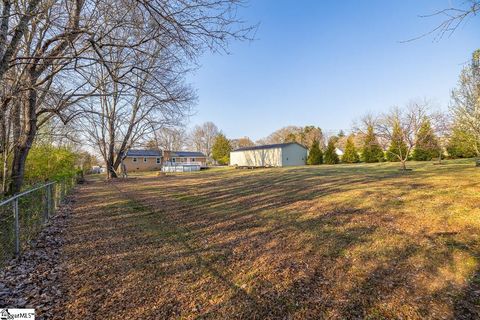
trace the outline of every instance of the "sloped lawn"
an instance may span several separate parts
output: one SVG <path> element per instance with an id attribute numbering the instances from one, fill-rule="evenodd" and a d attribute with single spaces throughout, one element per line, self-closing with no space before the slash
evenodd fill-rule
<path id="1" fill-rule="evenodd" d="M 475 168 L 473 161 L 462 160 L 435 166 L 431 163 L 411 163 L 413 171 L 405 173 L 398 170 L 398 164 L 366 164 L 248 170 L 226 169 L 158 177 L 152 173 L 110 183 L 97 180 L 81 188 L 77 195 L 75 212 L 67 233 L 68 243 L 65 248 L 65 286 L 68 291 L 65 317 L 69 319 L 101 318 L 211 318 L 414 319 L 469 319 L 479 317 L 480 281 L 480 168 Z"/>

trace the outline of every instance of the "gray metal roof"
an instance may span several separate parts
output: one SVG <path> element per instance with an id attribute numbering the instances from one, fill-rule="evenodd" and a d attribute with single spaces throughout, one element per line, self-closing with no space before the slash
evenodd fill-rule
<path id="1" fill-rule="evenodd" d="M 136 149 L 138 150 L 130 149 L 132 150 L 128 150 L 126 156 L 131 157 L 161 157 L 162 155 L 162 151 L 158 150 L 142 150 Z"/>
<path id="2" fill-rule="evenodd" d="M 248 147 L 239 148 L 232 151 L 234 152 L 238 151 L 257 150 L 266 149 L 281 148 L 294 144 L 296 144 L 306 149 L 308 149 L 306 147 L 296 142 L 292 142 L 288 143 L 283 143 L 275 144 L 263 145 Z"/>
<path id="3" fill-rule="evenodd" d="M 182 151 L 171 151 L 170 155 L 172 156 L 170 157 L 206 157 L 204 153 L 200 152 Z"/>

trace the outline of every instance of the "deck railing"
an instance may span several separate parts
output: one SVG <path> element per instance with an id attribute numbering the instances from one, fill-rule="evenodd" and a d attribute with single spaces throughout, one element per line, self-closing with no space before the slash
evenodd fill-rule
<path id="1" fill-rule="evenodd" d="M 41 185 L 15 195 L 9 198 L 0 201 L 0 269 L 6 261 L 20 253 L 30 242 L 36 238 L 45 224 L 55 213 L 57 208 L 76 183 L 76 178 L 75 177 L 56 182 L 52 182 Z"/>
<path id="2" fill-rule="evenodd" d="M 203 166 L 203 163 L 199 161 L 191 162 L 182 162 L 180 161 L 176 162 L 166 161 L 165 160 L 164 165 L 169 166 L 178 166 L 185 165 L 187 166 L 192 165 Z"/>

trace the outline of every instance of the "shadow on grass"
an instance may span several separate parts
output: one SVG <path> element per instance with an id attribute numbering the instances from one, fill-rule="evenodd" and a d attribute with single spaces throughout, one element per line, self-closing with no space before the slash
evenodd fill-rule
<path id="1" fill-rule="evenodd" d="M 468 315 L 459 305 L 452 306 L 450 297 L 458 295 L 458 285 L 441 280 L 443 268 L 455 270 L 458 252 L 477 257 L 479 252 L 456 233 L 448 230 L 442 234 L 407 233 L 394 224 L 405 206 L 422 201 L 425 193 L 432 188 L 428 181 L 438 173 L 430 171 L 415 171 L 406 175 L 390 168 L 360 169 L 346 167 L 317 170 L 308 168 L 260 170 L 252 172 L 210 172 L 192 176 L 184 175 L 167 179 L 151 177 L 119 184 L 96 184 L 78 201 L 86 204 L 71 230 L 75 235 L 70 244 L 70 253 L 78 267 L 71 266 L 73 300 L 78 302 L 75 306 L 87 311 L 80 315 L 87 316 L 102 311 L 150 319 L 183 317 L 190 318 L 331 318 L 339 319 L 376 318 L 395 318 L 400 315 L 406 318 L 431 317 L 436 313 L 447 317 L 454 307 L 457 317 Z M 429 280 L 441 281 L 437 287 L 428 287 Z M 377 201 L 375 208 L 364 205 L 365 201 Z M 413 191 L 421 191 L 417 197 L 404 198 Z M 94 193 L 104 190 L 102 200 Z"/>

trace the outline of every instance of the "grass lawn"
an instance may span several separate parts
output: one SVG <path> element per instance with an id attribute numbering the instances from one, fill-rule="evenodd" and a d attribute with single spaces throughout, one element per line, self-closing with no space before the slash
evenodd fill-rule
<path id="1" fill-rule="evenodd" d="M 137 317 L 142 319 L 191 318 L 406 319 L 470 319 L 480 317 L 480 168 L 475 168 L 473 160 L 460 160 L 438 165 L 410 162 L 411 171 L 404 173 L 398 170 L 401 165 L 389 163 L 243 170 L 225 169 L 161 176 L 149 173 L 109 183 L 98 180 L 87 184 L 78 191 L 75 211 L 68 232 L 67 261 L 65 280 L 69 290 L 67 309 L 71 319 L 83 319 L 99 312 L 107 318 Z"/>

